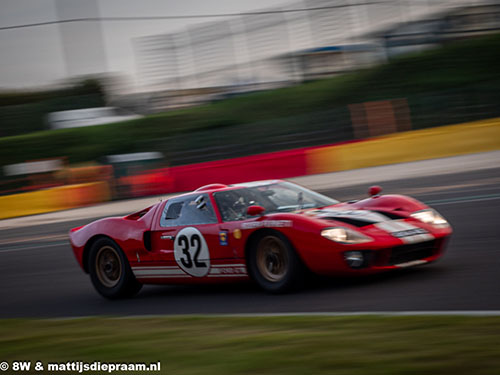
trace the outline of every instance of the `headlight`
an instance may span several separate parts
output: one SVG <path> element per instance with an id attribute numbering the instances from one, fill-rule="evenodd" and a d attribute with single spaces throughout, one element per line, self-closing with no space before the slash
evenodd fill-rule
<path id="1" fill-rule="evenodd" d="M 373 241 L 373 239 L 369 237 L 364 235 L 361 233 L 351 229 L 342 227 L 337 227 L 335 228 L 331 228 L 322 230 L 321 235 L 326 238 L 333 241 L 341 243 L 352 244 L 356 244 L 368 242 Z"/>
<path id="2" fill-rule="evenodd" d="M 423 222 L 427 224 L 431 224 L 437 226 L 445 227 L 449 225 L 447 221 L 436 211 L 432 209 L 423 209 L 425 210 L 418 211 L 411 214 L 411 218 L 412 217 Z"/>

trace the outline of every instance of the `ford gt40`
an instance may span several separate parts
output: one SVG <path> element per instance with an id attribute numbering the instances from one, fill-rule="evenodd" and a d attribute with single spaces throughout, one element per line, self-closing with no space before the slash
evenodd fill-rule
<path id="1" fill-rule="evenodd" d="M 271 180 L 230 185 L 214 184 L 201 187 L 193 192 L 172 197 L 124 217 L 105 218 L 71 230 L 69 234 L 72 248 L 78 262 L 90 278 L 97 292 L 110 299 L 131 296 L 138 292 L 143 284 L 172 284 L 232 282 L 251 279 L 268 292 L 282 292 L 296 288 L 303 281 L 306 271 L 321 275 L 362 275 L 430 263 L 441 257 L 452 230 L 447 220 L 435 210 L 410 197 L 399 195 L 380 195 L 380 187 L 371 187 L 369 198 L 343 203 L 287 181 Z"/>

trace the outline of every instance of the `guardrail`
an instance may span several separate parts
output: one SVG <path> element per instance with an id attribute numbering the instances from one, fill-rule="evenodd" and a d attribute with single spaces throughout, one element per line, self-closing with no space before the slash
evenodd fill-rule
<path id="1" fill-rule="evenodd" d="M 83 184 L 69 185 L 31 192 L 9 195 L 0 197 L 0 219 L 38 214 L 74 208 L 107 201 L 111 198 L 109 186 L 107 182 L 95 182 Z"/>
<path id="2" fill-rule="evenodd" d="M 500 118 L 399 133 L 358 141 L 352 141 L 325 146 L 313 147 L 187 165 L 155 170 L 141 175 L 128 181 L 131 190 L 139 194 L 158 194 L 193 190 L 202 185 L 218 182 L 227 184 L 262 179 L 278 179 L 404 162 L 499 150 L 500 146 Z M 66 186 L 33 192 L 0 197 L 0 219 L 66 209 L 105 201 L 111 198 L 108 184 L 104 182 Z M 153 185 L 155 189 L 147 189 L 149 184 Z"/>

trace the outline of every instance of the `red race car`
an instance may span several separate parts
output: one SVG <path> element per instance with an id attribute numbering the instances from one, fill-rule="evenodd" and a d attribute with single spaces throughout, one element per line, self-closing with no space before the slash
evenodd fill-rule
<path id="1" fill-rule="evenodd" d="M 252 279 L 265 290 L 271 292 L 282 292 L 296 287 L 302 280 L 306 270 L 323 275 L 338 275 L 365 274 L 418 265 L 434 261 L 442 255 L 448 238 L 452 232 L 450 225 L 439 213 L 413 198 L 399 195 L 380 195 L 380 188 L 372 187 L 368 199 L 343 203 L 289 182 L 273 180 L 230 185 L 215 184 L 204 186 L 193 192 L 169 198 L 143 210 L 124 217 L 105 218 L 70 230 L 70 240 L 74 253 L 83 270 L 90 275 L 94 287 L 103 297 L 114 298 L 130 296 L 138 292 L 143 284 L 208 283 Z"/>

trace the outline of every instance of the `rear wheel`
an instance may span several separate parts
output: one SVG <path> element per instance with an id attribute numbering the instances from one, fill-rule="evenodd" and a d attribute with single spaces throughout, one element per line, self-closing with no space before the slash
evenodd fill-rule
<path id="1" fill-rule="evenodd" d="M 109 238 L 101 238 L 92 245 L 89 256 L 89 271 L 92 282 L 96 290 L 103 296 L 107 298 L 113 299 L 130 297 L 134 295 L 141 289 L 142 285 L 136 279 L 124 254 L 117 244 Z"/>
<path id="2" fill-rule="evenodd" d="M 248 260 L 250 274 L 260 287 L 269 292 L 280 293 L 295 289 L 303 283 L 304 268 L 299 258 L 295 252 L 288 239 L 280 233 L 276 232 L 270 232 L 261 236 L 255 240 L 251 247 Z"/>

